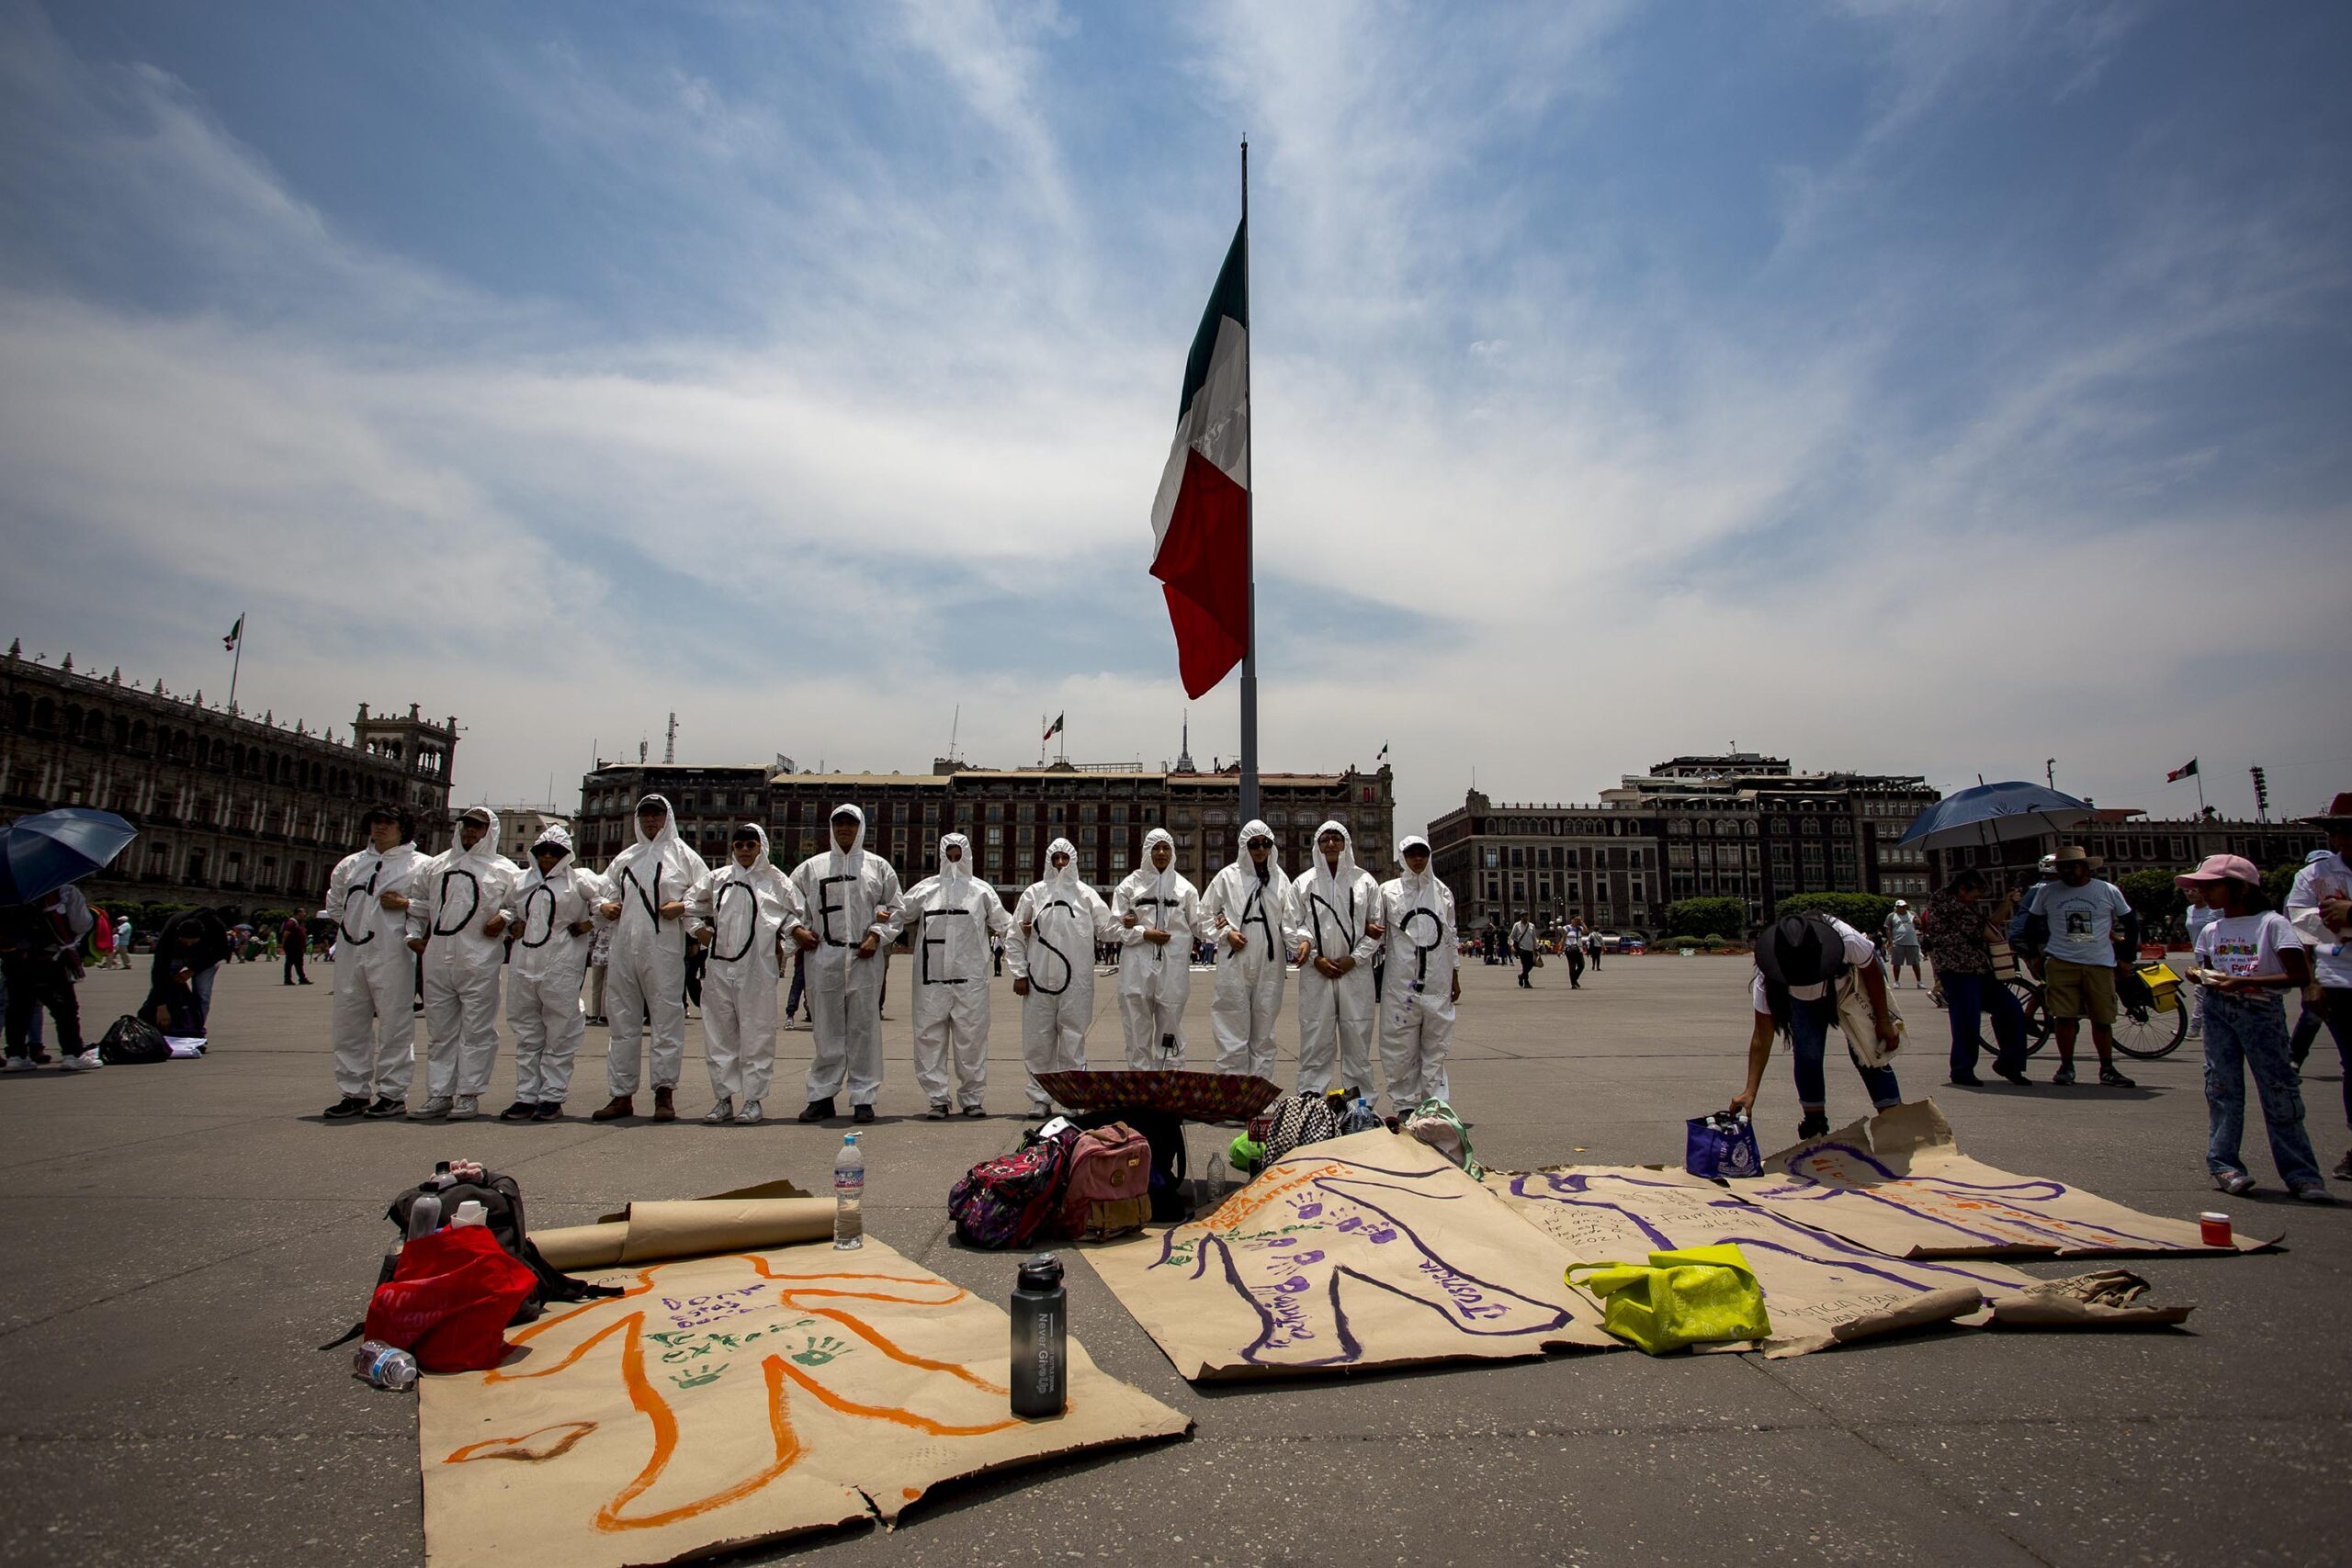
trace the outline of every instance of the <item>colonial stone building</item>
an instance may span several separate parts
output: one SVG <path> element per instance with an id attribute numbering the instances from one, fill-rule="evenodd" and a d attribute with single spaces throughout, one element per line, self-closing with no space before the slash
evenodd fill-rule
<path id="1" fill-rule="evenodd" d="M 1176 841 L 1176 867 L 1201 886 L 1238 853 L 1238 770 L 1205 773 L 1064 764 L 998 771 L 940 759 L 929 773 L 781 773 L 765 767 L 637 763 L 610 765 L 584 776 L 578 831 L 583 858 L 600 865 L 634 839 L 630 813 L 641 795 L 658 792 L 671 800 L 684 836 L 709 861 L 724 853 L 729 826 L 746 818 L 763 823 L 775 858 L 789 866 L 821 847 L 831 810 L 845 802 L 859 805 L 868 817 L 868 846 L 888 859 L 909 883 L 937 869 L 937 840 L 947 831 L 962 831 L 973 843 L 976 873 L 995 883 L 1009 903 L 1039 874 L 1050 840 L 1066 836 L 1077 849 L 1081 874 L 1104 893 L 1142 862 L 1142 838 L 1151 828 L 1165 827 Z M 1327 818 L 1348 824 L 1360 864 L 1384 877 L 1395 874 L 1392 770 L 1261 775 L 1261 809 L 1288 871 L 1305 870 L 1315 829 Z"/>
<path id="2" fill-rule="evenodd" d="M 2324 829 L 2290 821 L 2251 821 L 2216 817 L 2181 819 L 2151 818 L 2140 808 L 2098 808 L 2089 820 L 2063 833 L 2046 833 L 2000 843 L 1954 846 L 1933 854 L 1933 880 L 1937 886 L 1963 868 L 1982 870 L 2002 884 L 2022 885 L 2038 879 L 2037 861 L 2064 843 L 2081 845 L 2101 863 L 2098 874 L 2110 882 L 2139 871 L 2186 872 L 2215 853 L 2244 856 L 2263 871 L 2301 862 L 2309 852 L 2327 846 Z"/>
<path id="3" fill-rule="evenodd" d="M 457 738 L 456 721 L 428 722 L 413 704 L 405 717 L 378 716 L 360 705 L 348 740 L 247 715 L 123 682 L 119 670 L 102 678 L 24 657 L 14 645 L 0 664 L 0 816 L 16 817 L 65 806 L 86 806 L 124 816 L 141 833 L 112 867 L 84 886 L 94 898 L 202 905 L 242 916 L 262 907 L 315 907 L 334 863 L 360 843 L 359 814 L 375 802 L 405 802 L 417 814 L 420 846 L 435 850 L 447 843 L 449 771 Z"/>

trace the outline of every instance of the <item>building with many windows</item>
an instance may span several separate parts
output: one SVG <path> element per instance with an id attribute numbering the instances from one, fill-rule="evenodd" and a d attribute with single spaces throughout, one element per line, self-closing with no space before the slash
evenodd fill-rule
<path id="1" fill-rule="evenodd" d="M 1865 891 L 1894 897 L 1925 897 L 1930 877 L 1925 856 L 1894 844 L 1914 817 L 1941 796 L 1918 776 L 1796 773 L 1786 759 L 1737 752 L 1678 757 L 1623 780 L 1592 805 L 1494 803 L 1476 792 L 1430 826 L 1434 863 L 1454 892 L 1464 929 L 1510 924 L 1523 914 L 1541 919 L 1580 919 L 1601 930 L 1652 930 L 1673 901 L 1696 897 L 1739 897 L 1754 922 L 1764 919 L 1781 898 L 1802 891 Z"/>
<path id="2" fill-rule="evenodd" d="M 1064 763 L 1000 771 L 939 759 L 928 773 L 785 773 L 765 767 L 639 763 L 606 766 L 584 776 L 577 834 L 583 858 L 600 865 L 634 839 L 630 813 L 641 795 L 659 792 L 671 800 L 684 837 L 708 860 L 723 853 L 730 824 L 749 818 L 766 828 L 774 859 L 788 866 L 823 847 L 830 813 L 841 803 L 856 804 L 866 813 L 868 847 L 888 859 L 909 883 L 937 869 L 937 840 L 949 830 L 964 832 L 973 845 L 975 873 L 995 883 L 1008 903 L 1041 874 L 1046 845 L 1067 837 L 1077 850 L 1081 874 L 1104 894 L 1142 862 L 1144 834 L 1163 826 L 1176 841 L 1176 867 L 1201 886 L 1238 853 L 1238 769 L 1210 773 Z M 1360 863 L 1382 876 L 1393 875 L 1393 773 L 1385 765 L 1375 772 L 1262 774 L 1261 808 L 1288 871 L 1304 870 L 1317 826 L 1335 818 L 1348 824 Z"/>
<path id="3" fill-rule="evenodd" d="M 107 872 L 83 885 L 93 899 L 197 904 L 241 916 L 261 908 L 314 908 L 335 862 L 363 842 L 357 818 L 371 804 L 401 802 L 416 812 L 420 846 L 435 850 L 447 843 L 449 771 L 457 740 L 457 721 L 429 722 L 412 705 L 405 717 L 378 716 L 360 705 L 348 740 L 206 704 L 124 682 L 119 670 L 101 678 L 27 658 L 14 645 L 0 664 L 0 808 L 8 818 L 73 805 L 122 815 L 141 834 Z"/>
<path id="4" fill-rule="evenodd" d="M 2021 885 L 2037 879 L 2037 860 L 2064 843 L 2081 845 L 2100 863 L 2098 874 L 2109 882 L 2142 870 L 2178 874 L 2214 854 L 2240 855 L 2264 871 L 2301 862 L 2311 851 L 2327 847 L 2324 829 L 2296 823 L 2222 818 L 2151 818 L 2140 808 L 2097 808 L 2090 819 L 2075 828 L 1997 843 L 1957 845 L 1934 852 L 1931 877 L 1935 886 L 1962 869 L 1980 869 L 2005 884 Z"/>

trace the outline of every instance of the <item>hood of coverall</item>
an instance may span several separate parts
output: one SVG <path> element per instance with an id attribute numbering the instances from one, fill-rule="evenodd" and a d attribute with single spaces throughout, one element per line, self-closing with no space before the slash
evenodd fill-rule
<path id="1" fill-rule="evenodd" d="M 1350 880 L 1358 868 L 1353 849 L 1352 838 L 1345 825 L 1336 820 L 1327 820 L 1318 827 L 1314 837 L 1317 841 L 1311 847 L 1312 869 L 1319 875 L 1329 875 L 1337 883 Z M 1319 845 L 1319 840 L 1325 832 L 1337 831 L 1342 837 L 1343 844 L 1336 872 L 1329 866 Z"/>
<path id="2" fill-rule="evenodd" d="M 841 852 L 849 865 L 854 866 L 860 863 L 859 858 L 863 852 L 866 829 L 866 820 L 861 808 L 853 804 L 843 803 L 828 814 L 825 830 L 824 848 L 827 852 Z M 832 824 L 834 819 L 844 813 L 850 815 L 857 825 L 851 847 L 845 852 L 841 852 L 833 835 Z"/>
<path id="3" fill-rule="evenodd" d="M 972 875 L 972 850 L 969 839 L 961 832 L 948 832 L 939 840 L 938 879 L 951 901 L 959 898 L 965 886 Z M 951 862 L 945 852 L 950 845 L 959 846 L 963 853 L 958 861 Z"/>
<path id="4" fill-rule="evenodd" d="M 676 829 L 676 813 L 666 797 L 658 794 L 649 794 L 637 802 L 637 811 L 649 803 L 658 802 L 664 810 L 665 818 L 661 833 L 649 840 L 634 810 L 631 818 L 636 845 L 654 844 L 664 850 L 679 841 Z"/>
<path id="5" fill-rule="evenodd" d="M 1398 852 L 1400 869 L 1400 884 L 1408 892 L 1419 892 L 1435 876 L 1433 854 L 1429 871 L 1417 876 L 1403 861 L 1404 852 L 1412 846 L 1418 845 L 1427 852 L 1430 847 L 1427 839 L 1418 834 L 1408 834 L 1399 841 Z"/>
<path id="6" fill-rule="evenodd" d="M 498 853 L 498 820 L 496 813 L 484 806 L 466 807 L 459 818 L 479 811 L 489 818 L 488 827 L 471 850 L 465 850 L 458 835 L 462 829 L 462 821 L 453 826 L 449 868 L 464 867 L 470 870 L 478 870 L 494 863 L 507 864 Z"/>
<path id="7" fill-rule="evenodd" d="M 1077 897 L 1080 881 L 1077 852 L 1073 844 L 1065 838 L 1055 838 L 1046 849 L 1046 862 L 1041 880 L 1054 894 L 1073 898 Z M 1057 870 L 1052 865 L 1052 858 L 1057 852 L 1069 856 L 1069 865 Z"/>
<path id="8" fill-rule="evenodd" d="M 560 821 L 550 824 L 537 834 L 530 849 L 532 869 L 537 870 L 536 851 L 538 844 L 553 843 L 562 851 L 562 858 L 559 860 L 556 870 L 559 874 L 573 854 L 574 844 L 568 827 Z"/>
<path id="9" fill-rule="evenodd" d="M 770 862 L 770 844 L 764 830 L 757 822 L 740 822 L 729 829 L 729 842 L 723 867 L 741 871 L 754 871 Z M 759 853 L 753 866 L 749 868 L 741 867 L 734 857 L 734 841 L 747 828 L 757 839 Z"/>
<path id="10" fill-rule="evenodd" d="M 1171 833 L 1164 829 L 1155 828 L 1147 832 L 1143 843 L 1143 858 L 1139 870 L 1155 877 L 1157 888 L 1164 894 L 1167 878 L 1177 875 L 1179 869 L 1175 856 L 1175 843 Z M 1157 869 L 1152 863 L 1151 852 L 1155 844 L 1165 842 L 1170 848 L 1171 857 L 1165 872 Z"/>
<path id="11" fill-rule="evenodd" d="M 1252 838 L 1263 836 L 1274 841 L 1268 856 L 1266 874 L 1270 880 L 1281 880 L 1283 874 L 1280 861 L 1280 841 L 1263 820 L 1252 819 L 1240 829 L 1238 840 L 1238 856 L 1235 864 L 1245 880 L 1256 874 L 1256 867 L 1249 853 L 1248 843 Z"/>

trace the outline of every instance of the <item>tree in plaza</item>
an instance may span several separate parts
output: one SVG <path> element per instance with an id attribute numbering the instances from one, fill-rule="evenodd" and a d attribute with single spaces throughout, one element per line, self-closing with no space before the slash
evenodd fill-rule
<path id="1" fill-rule="evenodd" d="M 1818 911 L 1842 920 L 1865 934 L 1876 933 L 1893 909 L 1894 900 L 1879 895 L 1848 892 L 1803 893 L 1780 900 L 1775 912 L 1778 917 Z"/>
<path id="2" fill-rule="evenodd" d="M 2177 927 L 2185 908 L 2185 900 L 2174 883 L 2175 873 L 2162 870 L 2144 870 L 2126 874 L 2117 885 L 2139 917 L 2143 932 L 2169 931 Z"/>
<path id="3" fill-rule="evenodd" d="M 1745 900 L 1736 897 L 1714 896 L 1686 898 L 1670 903 L 1664 913 L 1665 930 L 1669 935 L 1697 937 L 1712 936 L 1733 937 L 1743 935 L 1748 923 Z"/>

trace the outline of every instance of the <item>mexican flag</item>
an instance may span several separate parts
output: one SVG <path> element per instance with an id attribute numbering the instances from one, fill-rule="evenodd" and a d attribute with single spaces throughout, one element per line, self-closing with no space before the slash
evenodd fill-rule
<path id="1" fill-rule="evenodd" d="M 2167 773 L 2165 782 L 2176 782 L 2184 778 L 2198 775 L 2199 772 L 2198 759 L 2192 758 L 2187 764 Z"/>
<path id="2" fill-rule="evenodd" d="M 1250 596 L 1247 234 L 1245 220 L 1232 242 L 1188 355 L 1174 439 L 1153 508 L 1155 547 L 1151 574 L 1162 581 L 1179 653 L 1181 677 L 1188 695 L 1198 698 L 1213 688 L 1242 660 L 1248 645 Z"/>

